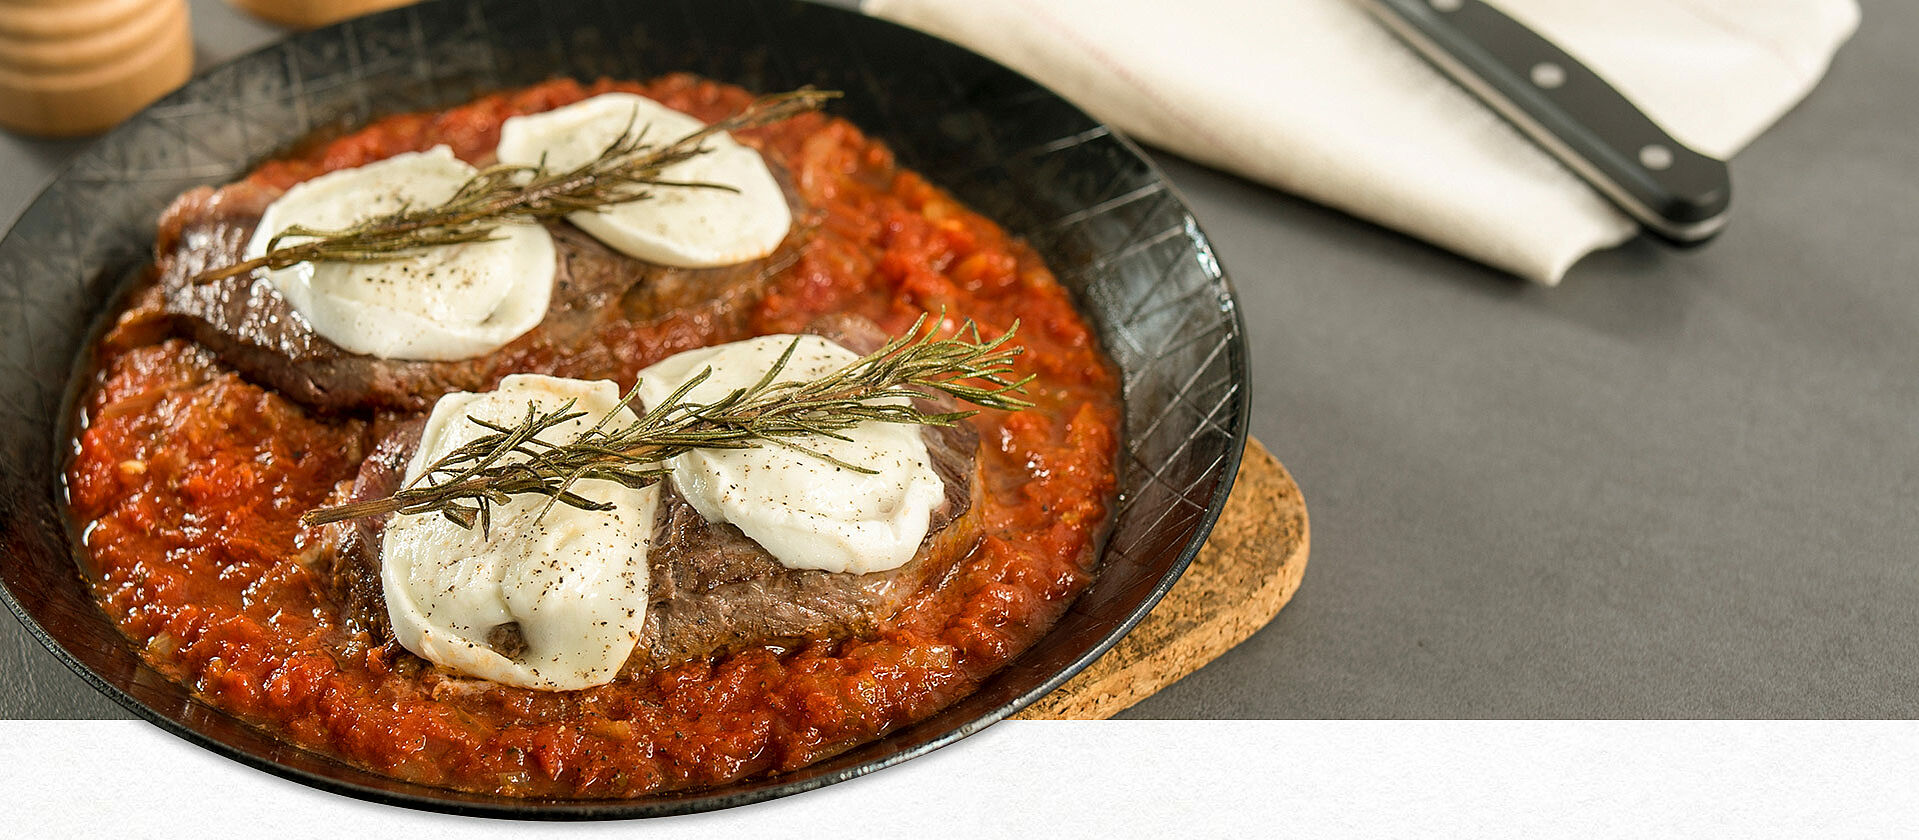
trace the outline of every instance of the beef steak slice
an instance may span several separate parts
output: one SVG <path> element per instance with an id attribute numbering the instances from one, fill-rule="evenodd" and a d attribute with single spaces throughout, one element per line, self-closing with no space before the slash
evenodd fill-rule
<path id="1" fill-rule="evenodd" d="M 217 189 L 202 187 L 183 193 L 161 216 L 155 256 L 159 293 L 142 302 L 159 308 L 178 330 L 211 349 L 244 376 L 323 412 L 363 408 L 422 411 L 447 392 L 481 389 L 505 373 L 542 371 L 501 369 L 516 354 L 501 351 L 474 359 L 441 362 L 386 359 L 351 353 L 318 334 L 260 272 L 199 284 L 190 281 L 202 272 L 238 263 L 265 210 L 281 193 L 243 180 Z M 554 291 L 544 321 L 505 348 L 546 348 L 561 357 L 586 345 L 600 327 L 617 320 L 646 323 L 674 315 L 742 324 L 769 280 L 796 258 L 800 237 L 792 234 L 774 255 L 760 260 L 712 269 L 679 269 L 650 264 L 619 254 L 569 223 L 550 224 L 558 259 Z"/>
<path id="2" fill-rule="evenodd" d="M 978 542 L 978 432 L 969 422 L 949 427 L 922 427 L 931 462 L 945 487 L 945 502 L 933 513 L 928 535 L 913 559 L 897 569 L 861 575 L 789 569 L 731 524 L 708 522 L 667 483 L 663 483 L 651 549 L 649 606 L 645 626 L 623 673 L 636 674 L 741 648 L 814 639 L 846 638 L 866 634 L 939 578 Z M 348 625 L 382 642 L 391 641 L 380 579 L 380 541 L 384 518 L 327 525 L 313 542 L 307 561 L 324 578 Z M 423 421 L 396 424 L 375 446 L 353 483 L 339 494 L 340 501 L 382 498 L 396 489 L 419 442 Z M 864 318 L 831 315 L 812 328 L 862 354 L 878 347 L 886 335 Z M 928 405 L 928 409 L 951 410 L 951 405 Z M 499 640 L 510 649 L 511 633 Z"/>

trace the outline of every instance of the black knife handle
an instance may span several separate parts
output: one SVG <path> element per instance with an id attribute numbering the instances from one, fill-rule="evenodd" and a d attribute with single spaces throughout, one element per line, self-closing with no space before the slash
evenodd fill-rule
<path id="1" fill-rule="evenodd" d="M 1484 101 L 1647 228 L 1678 244 L 1701 243 L 1718 232 L 1726 221 L 1731 189 L 1726 163 L 1689 148 L 1669 135 L 1603 79 L 1531 29 L 1479 0 L 1362 0 L 1389 28 L 1441 70 Z"/>

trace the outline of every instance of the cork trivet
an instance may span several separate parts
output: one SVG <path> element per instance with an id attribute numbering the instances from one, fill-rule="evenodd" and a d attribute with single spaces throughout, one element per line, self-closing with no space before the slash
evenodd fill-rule
<path id="1" fill-rule="evenodd" d="M 1307 563 L 1309 540 L 1307 511 L 1300 490 L 1283 466 L 1255 439 L 1248 443 L 1233 491 L 1211 535 L 1181 579 L 1141 623 L 1106 654 L 1060 688 L 1013 717 L 1017 719 L 1106 719 L 1186 676 L 1267 625 L 1298 589 Z"/>

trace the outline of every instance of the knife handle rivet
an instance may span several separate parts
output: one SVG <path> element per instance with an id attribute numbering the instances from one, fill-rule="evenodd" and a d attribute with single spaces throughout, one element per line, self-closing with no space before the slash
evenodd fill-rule
<path id="1" fill-rule="evenodd" d="M 1452 12 L 1460 10 L 1463 6 L 1463 0 L 1429 0 L 1429 4 L 1436 10 L 1442 12 Z"/>
<path id="2" fill-rule="evenodd" d="M 1674 155 L 1672 150 L 1666 146 L 1659 144 L 1650 144 L 1643 147 L 1639 153 L 1639 159 L 1642 165 L 1651 170 L 1666 170 L 1674 164 Z"/>
<path id="3" fill-rule="evenodd" d="M 1534 85 L 1540 88 L 1549 90 L 1558 88 L 1566 82 L 1566 74 L 1564 68 L 1554 62 L 1541 62 L 1531 67 L 1530 78 Z"/>

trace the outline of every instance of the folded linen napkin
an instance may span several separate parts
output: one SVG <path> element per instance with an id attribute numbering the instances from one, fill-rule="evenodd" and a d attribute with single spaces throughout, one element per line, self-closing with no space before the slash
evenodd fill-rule
<path id="1" fill-rule="evenodd" d="M 1637 226 L 1584 183 L 1398 41 L 1366 12 L 1344 0 L 865 0 L 862 10 L 958 42 L 1049 85 L 1099 118 L 1148 143 L 1322 202 L 1541 283 L 1555 284 L 1581 255 L 1630 239 Z M 1677 138 L 1708 154 L 1726 158 L 1747 144 L 1809 91 L 1859 20 L 1854 0 L 1491 0 L 1605 77 Z"/>

